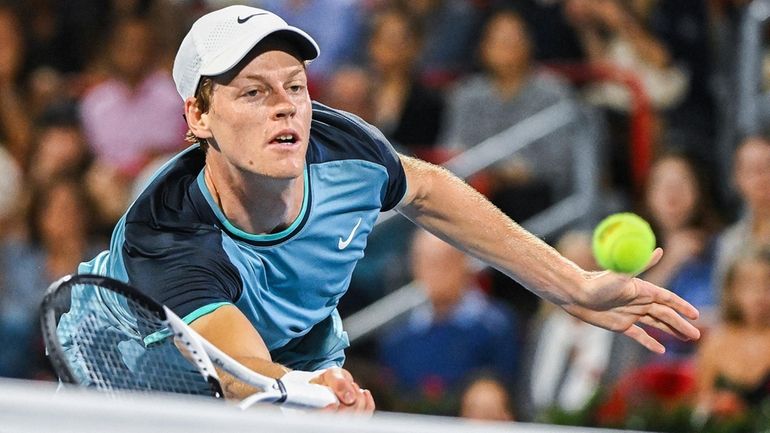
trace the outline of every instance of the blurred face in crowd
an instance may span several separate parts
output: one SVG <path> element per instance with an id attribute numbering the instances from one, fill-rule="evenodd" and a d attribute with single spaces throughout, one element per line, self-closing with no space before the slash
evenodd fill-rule
<path id="1" fill-rule="evenodd" d="M 428 297 L 437 309 L 450 308 L 460 300 L 470 279 L 471 273 L 467 257 L 463 253 L 447 243 L 427 232 L 421 231 L 415 237 L 412 249 L 412 270 L 415 279 L 420 282 L 427 292 Z"/>
<path id="2" fill-rule="evenodd" d="M 379 72 L 384 74 L 401 71 L 409 71 L 414 60 L 419 52 L 419 44 L 416 36 L 410 28 L 407 18 L 402 14 L 395 12 L 387 12 L 377 18 L 369 45 L 369 53 L 375 67 Z"/>
<path id="3" fill-rule="evenodd" d="M 31 175 L 34 181 L 40 183 L 52 178 L 58 177 L 66 173 L 72 174 L 83 166 L 84 161 L 87 157 L 88 151 L 80 131 L 75 127 L 58 126 L 47 128 L 41 133 L 31 166 Z"/>
<path id="4" fill-rule="evenodd" d="M 750 327 L 770 327 L 770 260 L 754 258 L 748 260 L 744 260 L 736 264 L 730 287 L 730 292 L 726 296 L 731 296 L 742 317 L 744 324 Z"/>
<path id="5" fill-rule="evenodd" d="M 84 239 L 86 232 L 87 220 L 87 213 L 86 202 L 82 191 L 74 181 L 64 181 L 50 185 L 44 193 L 42 208 L 39 215 L 40 234 L 45 246 L 57 246 L 68 245 L 72 242 Z"/>
<path id="6" fill-rule="evenodd" d="M 152 60 L 155 47 L 152 27 L 148 22 L 137 19 L 129 19 L 118 24 L 113 35 L 110 47 L 110 59 L 118 74 L 122 76 L 132 84 L 136 84 L 143 77 L 153 70 Z"/>
<path id="7" fill-rule="evenodd" d="M 736 182 L 741 194 L 752 212 L 767 215 L 770 211 L 770 142 L 759 138 L 749 138 L 746 142 L 742 143 L 736 154 L 736 161 L 735 174 Z"/>
<path id="8" fill-rule="evenodd" d="M 513 417 L 509 409 L 509 399 L 508 394 L 504 388 L 497 382 L 490 380 L 479 380 L 472 384 L 462 396 L 460 416 L 471 419 L 495 421 L 512 421 Z"/>
<path id="9" fill-rule="evenodd" d="M 591 2 L 596 0 L 565 0 L 563 8 L 566 19 L 574 25 L 580 26 L 592 23 L 593 10 Z"/>
<path id="10" fill-rule="evenodd" d="M 487 69 L 495 76 L 506 76 L 527 71 L 530 66 L 530 43 L 524 23 L 518 15 L 508 12 L 503 12 L 493 17 L 486 26 L 480 47 L 483 62 Z"/>
<path id="11" fill-rule="evenodd" d="M 369 73 L 362 68 L 356 67 L 343 67 L 335 71 L 324 90 L 324 97 L 323 102 L 328 105 L 357 115 L 361 117 L 365 120 L 371 119 L 372 112 L 371 85 L 371 78 Z"/>
<path id="12" fill-rule="evenodd" d="M 197 114 L 199 119 L 190 126 L 197 137 L 208 139 L 210 146 L 206 163 L 222 177 L 233 179 L 250 174 L 276 179 L 294 179 L 303 174 L 309 137 L 312 111 L 307 86 L 307 78 L 304 64 L 287 43 L 276 39 L 269 39 L 259 45 L 253 57 L 248 57 L 244 66 L 215 80 L 210 107 L 207 113 Z M 196 114 L 191 114 L 194 104 L 194 98 L 187 100 L 188 119 L 194 118 Z"/>
<path id="13" fill-rule="evenodd" d="M 646 195 L 647 204 L 657 224 L 666 229 L 675 229 L 684 227 L 689 224 L 696 210 L 700 197 L 698 181 L 691 165 L 684 159 L 677 157 L 667 157 L 656 162 L 653 166 L 649 177 L 650 181 Z"/>

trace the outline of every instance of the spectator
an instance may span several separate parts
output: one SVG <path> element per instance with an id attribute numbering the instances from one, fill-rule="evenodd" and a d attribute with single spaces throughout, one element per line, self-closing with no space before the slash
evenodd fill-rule
<path id="1" fill-rule="evenodd" d="M 21 168 L 11 154 L 6 150 L 0 146 L 0 241 L 4 241 L 8 236 L 17 235 L 19 212 L 21 208 L 23 188 L 23 176 Z"/>
<path id="2" fill-rule="evenodd" d="M 524 21 L 518 14 L 510 10 L 502 10 L 492 16 L 485 27 L 479 49 L 484 71 L 458 84 L 450 97 L 443 143 L 452 148 L 464 150 L 504 131 L 536 113 L 561 101 L 571 100 L 570 88 L 552 76 L 537 73 L 531 59 L 532 48 Z M 556 133 L 548 136 L 528 148 L 515 158 L 500 166 L 497 172 L 500 182 L 508 185 L 526 183 L 538 180 L 547 181 L 552 194 L 562 196 L 569 192 L 572 183 L 569 171 L 571 156 L 570 141 L 567 134 Z"/>
<path id="3" fill-rule="evenodd" d="M 739 193 L 744 203 L 744 211 L 742 217 L 722 233 L 718 241 L 716 258 L 715 287 L 724 287 L 724 278 L 727 268 L 743 250 L 770 243 L 770 141 L 767 137 L 754 136 L 746 139 L 739 145 L 735 155 L 734 178 Z"/>
<path id="4" fill-rule="evenodd" d="M 643 12 L 651 34 L 657 38 L 670 54 L 670 64 L 678 67 L 688 76 L 688 86 L 681 101 L 662 113 L 666 124 L 666 141 L 685 147 L 690 154 L 696 155 L 703 165 L 712 171 L 717 158 L 715 154 L 715 124 L 714 83 L 715 73 L 712 19 L 709 15 L 709 3 L 701 0 L 679 0 L 677 1 L 647 1 L 647 11 Z"/>
<path id="5" fill-rule="evenodd" d="M 470 383 L 461 394 L 459 415 L 464 418 L 476 420 L 497 421 L 514 421 L 513 413 L 510 394 L 504 385 L 498 380 L 493 377 L 489 377 L 481 376 Z"/>
<path id="6" fill-rule="evenodd" d="M 451 148 L 464 150 L 505 131 L 544 109 L 571 99 L 570 89 L 554 77 L 536 72 L 531 59 L 532 47 L 524 21 L 515 11 L 503 9 L 491 16 L 484 29 L 479 49 L 484 71 L 460 83 L 450 97 L 442 142 Z M 551 133 L 533 143 L 519 153 L 497 164 L 491 171 L 490 199 L 515 221 L 523 221 L 544 209 L 557 199 L 565 197 L 572 192 L 574 177 L 572 170 L 573 153 L 580 144 L 574 141 L 573 124 Z M 494 291 L 507 298 L 525 323 L 537 310 L 540 301 L 529 292 L 517 286 L 501 274 L 493 272 Z"/>
<path id="7" fill-rule="evenodd" d="M 650 32 L 646 25 L 643 12 L 620 0 L 568 0 L 565 9 L 569 20 L 576 30 L 590 62 L 596 64 L 607 64 L 635 72 L 638 76 L 653 106 L 658 109 L 673 107 L 682 100 L 688 88 L 688 81 L 685 73 L 678 67 L 672 64 L 672 57 L 666 46 Z M 615 84 L 609 84 L 597 86 L 589 95 L 589 99 L 620 111 L 629 111 L 631 107 L 630 95 L 627 90 Z"/>
<path id="8" fill-rule="evenodd" d="M 409 13 L 421 22 L 421 26 L 424 30 L 424 43 L 419 58 L 419 69 L 425 80 L 438 87 L 446 86 L 462 75 L 471 71 L 473 54 L 478 40 L 478 35 L 484 21 L 488 5 L 484 2 L 461 0 L 396 0 L 396 4 L 404 7 Z"/>
<path id="9" fill-rule="evenodd" d="M 526 382 L 521 400 L 523 404 L 522 415 L 525 419 L 544 419 L 549 411 L 554 410 L 572 413 L 582 410 L 601 387 L 610 384 L 627 371 L 638 365 L 637 357 L 639 353 L 629 340 L 602 329 L 581 322 L 560 310 L 545 305 L 531 335 L 531 352 L 528 356 L 524 377 Z M 557 250 L 585 269 L 598 270 L 598 265 L 593 257 L 590 232 L 572 231 L 563 235 L 557 243 Z"/>
<path id="10" fill-rule="evenodd" d="M 18 245 L 20 236 L 18 216 L 22 206 L 22 172 L 15 159 L 4 149 L 0 147 L 0 343 L 4 349 L 0 353 L 0 377 L 25 377 L 25 356 L 30 353 L 21 348 L 30 347 L 30 306 L 28 302 L 16 304 L 19 288 L 14 286 L 13 271 L 16 265 L 11 245 Z M 21 290 L 22 299 L 26 300 L 29 296 Z M 26 280 L 34 277 L 34 272 Z"/>
<path id="11" fill-rule="evenodd" d="M 436 143 L 443 111 L 443 100 L 439 94 L 427 88 L 421 84 L 415 71 L 416 61 L 421 52 L 423 36 L 419 21 L 414 20 L 402 9 L 387 9 L 374 17 L 368 48 L 373 77 L 376 84 L 372 85 L 374 107 L 373 122 L 393 144 L 411 153 L 433 147 Z"/>
<path id="12" fill-rule="evenodd" d="M 458 250 L 427 232 L 419 231 L 413 240 L 412 265 L 414 276 L 424 289 L 429 299 L 428 304 L 415 310 L 400 324 L 381 339 L 380 360 L 394 377 L 396 386 L 404 400 L 426 399 L 445 400 L 455 392 L 468 375 L 481 370 L 490 370 L 508 385 L 516 378 L 518 347 L 515 327 L 510 311 L 490 299 L 473 285 L 473 275 L 468 258 Z"/>
<path id="13" fill-rule="evenodd" d="M 89 146 L 86 142 L 80 127 L 77 105 L 73 103 L 63 102 L 49 107 L 38 122 L 35 142 L 32 148 L 28 177 L 31 185 L 43 185 L 51 179 L 66 177 L 81 178 L 90 165 L 92 157 Z"/>
<path id="14" fill-rule="evenodd" d="M 708 418 L 724 419 L 728 418 L 739 419 L 769 400 L 770 393 L 770 251 L 767 245 L 761 249 L 737 258 L 727 271 L 723 291 L 722 310 L 724 323 L 705 337 L 698 353 L 698 377 L 699 393 L 698 398 L 701 414 Z"/>
<path id="15" fill-rule="evenodd" d="M 81 108 L 82 121 L 85 134 L 98 162 L 120 172 L 123 176 L 134 177 L 153 156 L 182 148 L 186 129 L 174 84 L 169 73 L 157 65 L 157 54 L 154 43 L 154 30 L 146 18 L 128 17 L 117 23 L 113 28 L 108 57 L 108 78 L 88 91 L 83 98 Z"/>
<path id="16" fill-rule="evenodd" d="M 669 152 L 659 157 L 652 166 L 647 187 L 645 200 L 647 213 L 655 231 L 658 245 L 663 247 L 665 254 L 659 263 L 645 274 L 645 278 L 654 283 L 668 288 L 701 310 L 701 321 L 708 321 L 709 312 L 718 306 L 719 296 L 713 285 L 714 254 L 716 232 L 718 224 L 704 170 L 700 168 L 692 158 L 683 153 Z M 695 348 L 689 344 L 690 350 Z"/>
<path id="17" fill-rule="evenodd" d="M 21 28 L 18 17 L 14 10 L 7 6 L 0 5 L 0 140 L 18 162 L 22 165 L 26 164 L 31 136 L 31 121 L 27 113 L 25 93 L 20 89 L 24 88 L 21 74 L 25 59 Z"/>
<path id="18" fill-rule="evenodd" d="M 44 291 L 53 281 L 72 272 L 84 258 L 92 256 L 98 249 L 90 241 L 88 231 L 90 226 L 88 218 L 92 215 L 85 192 L 77 179 L 51 179 L 34 192 L 28 218 L 29 230 L 27 239 L 7 238 L 0 246 L 0 297 L 0 336 L 4 349 L 0 354 L 0 376 L 31 378 L 37 376 L 45 369 L 39 341 L 38 310 Z"/>
<path id="19" fill-rule="evenodd" d="M 353 65 L 347 65 L 339 68 L 334 72 L 324 87 L 320 100 L 325 104 L 356 115 L 370 123 L 373 121 L 373 114 L 374 110 L 372 98 L 371 81 L 371 74 L 364 67 Z"/>
<path id="20" fill-rule="evenodd" d="M 672 62 L 672 56 L 665 45 L 651 33 L 647 25 L 647 14 L 636 3 L 619 0 L 567 0 L 564 7 L 567 19 L 575 29 L 590 64 L 633 75 L 637 78 L 653 110 L 650 129 L 655 142 L 662 135 L 663 125 L 659 115 L 661 111 L 675 107 L 683 101 L 688 89 L 688 79 L 685 71 Z M 635 155 L 631 155 L 628 144 L 630 140 L 629 121 L 628 116 L 637 103 L 627 85 L 609 81 L 591 85 L 585 90 L 589 101 L 605 109 L 609 125 L 609 173 L 612 186 L 628 194 L 635 192 L 628 170 Z"/>
<path id="21" fill-rule="evenodd" d="M 361 8 L 361 2 L 354 0 L 253 0 L 254 6 L 261 7 L 281 16 L 289 24 L 302 29 L 312 36 L 323 49 L 323 54 L 313 61 L 313 67 L 308 70 L 312 82 L 323 87 L 324 83 L 331 77 L 339 65 L 357 60 L 361 53 L 360 41 L 362 40 L 364 19 Z"/>

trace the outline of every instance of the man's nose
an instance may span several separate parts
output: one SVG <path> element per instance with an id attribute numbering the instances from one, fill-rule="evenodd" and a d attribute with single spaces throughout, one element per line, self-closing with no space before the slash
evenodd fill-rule
<path id="1" fill-rule="evenodd" d="M 277 98 L 274 102 L 274 116 L 277 118 L 289 117 L 293 117 L 297 110 L 297 108 L 285 90 L 282 89 L 274 93 L 274 98 Z"/>

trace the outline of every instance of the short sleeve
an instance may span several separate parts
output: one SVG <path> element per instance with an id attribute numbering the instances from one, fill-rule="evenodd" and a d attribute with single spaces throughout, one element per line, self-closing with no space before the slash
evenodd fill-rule
<path id="1" fill-rule="evenodd" d="M 406 176 L 398 154 L 383 133 L 354 114 L 330 108 L 314 102 L 313 107 L 313 123 L 311 129 L 311 137 L 316 139 L 315 145 L 307 149 L 310 162 L 321 162 L 344 159 L 362 159 L 382 166 L 387 172 L 387 182 L 382 185 L 381 196 L 381 211 L 386 211 L 392 209 L 402 200 L 407 190 Z"/>
<path id="2" fill-rule="evenodd" d="M 167 306 L 180 316 L 184 317 L 202 308 L 219 303 L 235 303 L 242 292 L 242 281 L 237 268 L 233 265 L 222 246 L 222 236 L 220 232 L 212 228 L 181 230 L 155 229 L 146 224 L 131 223 L 126 225 L 125 238 L 121 252 L 130 283 L 138 288 L 157 301 Z"/>

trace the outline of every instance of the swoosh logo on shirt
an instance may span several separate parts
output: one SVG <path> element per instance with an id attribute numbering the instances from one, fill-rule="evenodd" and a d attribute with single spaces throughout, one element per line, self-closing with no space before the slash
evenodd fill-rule
<path id="1" fill-rule="evenodd" d="M 256 13 L 248 16 L 244 18 L 238 17 L 237 16 L 237 21 L 239 24 L 243 24 L 244 23 L 250 19 L 255 16 L 261 15 L 265 15 L 268 13 L 264 12 L 262 13 Z"/>
<path id="2" fill-rule="evenodd" d="M 338 249 L 340 250 L 344 250 L 349 245 L 353 238 L 355 233 L 359 227 L 362 221 L 362 218 L 359 218 L 356 224 L 352 230 L 347 238 L 348 239 L 343 240 L 342 237 L 339 237 L 338 245 Z"/>

